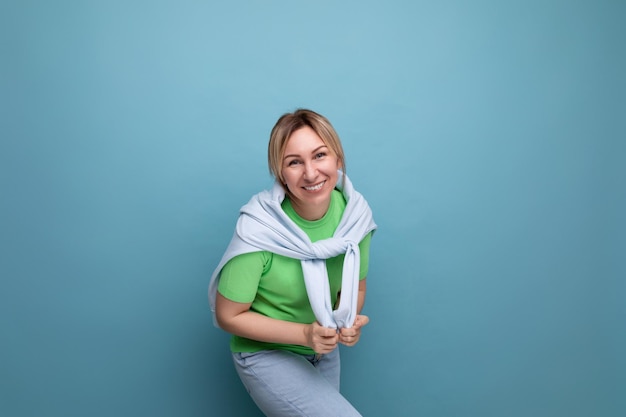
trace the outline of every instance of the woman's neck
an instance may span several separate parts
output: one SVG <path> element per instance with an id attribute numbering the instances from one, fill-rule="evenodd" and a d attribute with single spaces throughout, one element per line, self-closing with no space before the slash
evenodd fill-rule
<path id="1" fill-rule="evenodd" d="M 330 199 L 327 201 L 320 204 L 315 205 L 309 204 L 301 204 L 297 201 L 291 198 L 290 199 L 291 205 L 296 213 L 302 218 L 309 221 L 313 221 L 321 219 L 327 213 L 330 206 Z"/>

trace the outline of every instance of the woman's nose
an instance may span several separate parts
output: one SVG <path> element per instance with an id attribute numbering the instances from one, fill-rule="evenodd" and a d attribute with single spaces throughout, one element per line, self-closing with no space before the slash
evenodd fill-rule
<path id="1" fill-rule="evenodd" d="M 316 168 L 314 167 L 312 163 L 305 163 L 304 170 L 304 178 L 308 180 L 310 179 L 314 179 L 316 175 Z"/>

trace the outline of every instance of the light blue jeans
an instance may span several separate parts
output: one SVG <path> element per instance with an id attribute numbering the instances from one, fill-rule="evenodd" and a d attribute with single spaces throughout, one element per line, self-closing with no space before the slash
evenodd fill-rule
<path id="1" fill-rule="evenodd" d="M 233 353 L 235 368 L 250 396 L 265 415 L 269 417 L 295 417 L 299 416 L 314 417 L 356 417 L 362 415 L 339 393 L 340 367 L 339 347 L 332 352 L 324 355 L 303 355 L 281 350 L 269 350 L 252 353 Z"/>

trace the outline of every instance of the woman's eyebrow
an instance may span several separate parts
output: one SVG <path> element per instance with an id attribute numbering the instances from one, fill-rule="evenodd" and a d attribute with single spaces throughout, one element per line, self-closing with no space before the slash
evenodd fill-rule
<path id="1" fill-rule="evenodd" d="M 322 145 L 320 146 L 314 150 L 313 149 L 312 154 L 315 154 L 316 153 L 323 148 L 327 148 L 327 146 L 326 145 Z"/>
<path id="2" fill-rule="evenodd" d="M 321 145 L 313 150 L 311 153 L 311 154 L 315 154 L 316 153 L 323 148 L 327 148 L 327 145 Z M 288 154 L 290 155 L 285 155 L 283 159 L 286 159 L 290 157 L 300 157 L 300 155 L 296 154 Z"/>

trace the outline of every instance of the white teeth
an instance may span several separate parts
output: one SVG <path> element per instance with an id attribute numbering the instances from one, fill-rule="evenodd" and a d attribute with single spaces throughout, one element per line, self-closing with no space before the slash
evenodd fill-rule
<path id="1" fill-rule="evenodd" d="M 325 181 L 321 183 L 311 187 L 304 187 L 306 190 L 311 191 L 315 191 L 321 189 L 325 182 Z"/>

